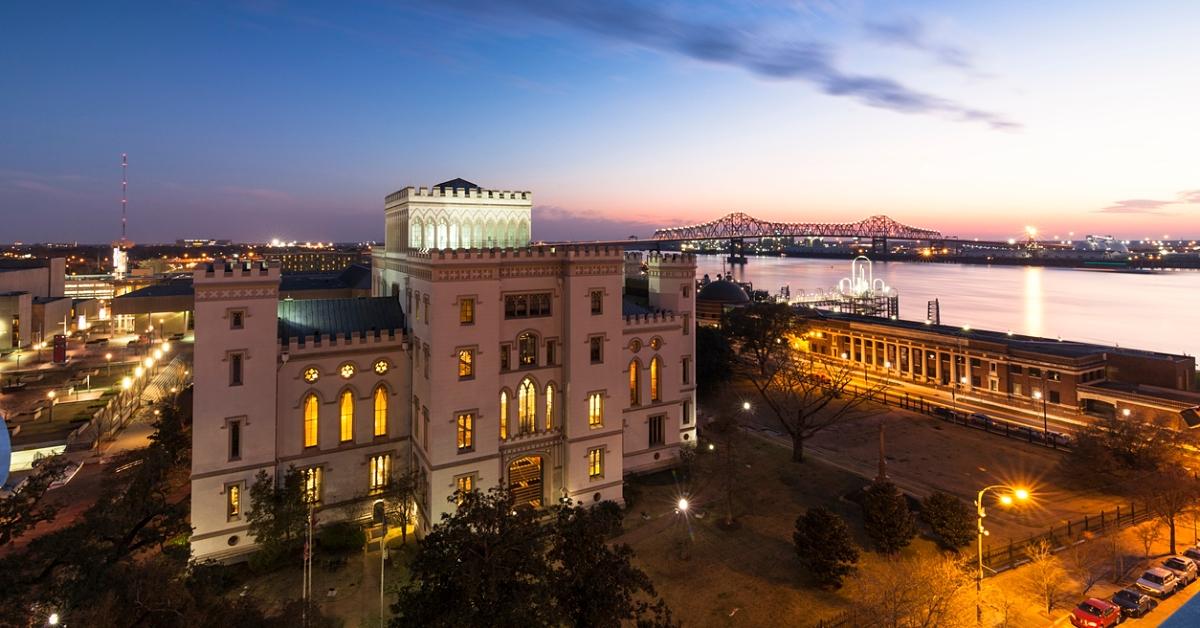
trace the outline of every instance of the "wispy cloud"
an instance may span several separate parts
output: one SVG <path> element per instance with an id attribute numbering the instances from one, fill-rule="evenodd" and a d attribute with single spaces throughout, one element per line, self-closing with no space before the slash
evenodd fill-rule
<path id="1" fill-rule="evenodd" d="M 819 42 L 795 39 L 773 40 L 757 25 L 713 21 L 707 22 L 674 14 L 651 5 L 621 0 L 507 0 L 455 0 L 434 6 L 454 6 L 469 16 L 477 15 L 506 16 L 515 11 L 615 40 L 700 61 L 737 68 L 765 78 L 808 82 L 827 94 L 850 98 L 869 106 L 905 113 L 937 115 L 954 120 L 983 123 L 994 129 L 1015 130 L 1021 125 L 1000 114 L 968 106 L 946 98 L 913 89 L 889 77 L 853 74 L 842 70 L 834 63 L 834 48 Z"/>
<path id="2" fill-rule="evenodd" d="M 1175 200 L 1137 199 L 1118 200 L 1112 205 L 1096 210 L 1098 213 L 1167 215 L 1174 213 L 1168 210 L 1173 206 L 1181 205 L 1200 204 L 1200 190 L 1191 190 L 1178 193 Z"/>
<path id="3" fill-rule="evenodd" d="M 909 16 L 885 20 L 870 20 L 864 23 L 863 28 L 869 38 L 882 44 L 910 49 L 930 54 L 942 64 L 964 70 L 974 70 L 974 62 L 970 53 L 961 47 L 933 41 L 928 34 L 925 24 L 916 17 Z"/>

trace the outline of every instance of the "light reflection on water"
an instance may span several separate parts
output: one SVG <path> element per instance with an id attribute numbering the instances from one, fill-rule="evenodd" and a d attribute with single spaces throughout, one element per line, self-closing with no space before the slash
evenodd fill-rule
<path id="1" fill-rule="evenodd" d="M 1052 337 L 1192 355 L 1200 354 L 1200 271 L 1166 271 L 1151 273 L 1129 273 L 1051 268 L 896 262 L 881 262 L 874 265 L 874 275 L 899 291 L 901 318 L 924 321 L 928 301 L 937 298 L 940 302 L 942 323 Z M 824 260 L 793 258 L 750 257 L 747 266 L 730 268 L 738 281 L 751 281 L 757 289 L 776 293 L 782 285 L 790 285 L 792 292 L 832 288 L 851 272 L 849 260 Z M 722 256 L 698 255 L 698 274 L 716 275 L 722 268 Z"/>

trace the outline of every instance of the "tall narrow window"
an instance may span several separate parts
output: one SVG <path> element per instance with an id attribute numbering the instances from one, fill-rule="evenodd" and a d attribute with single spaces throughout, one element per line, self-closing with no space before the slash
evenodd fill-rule
<path id="1" fill-rule="evenodd" d="M 229 317 L 230 323 L 230 329 L 244 329 L 244 311 L 240 310 L 232 310 Z"/>
<path id="2" fill-rule="evenodd" d="M 650 394 L 651 402 L 661 402 L 661 379 L 660 375 L 661 361 L 659 357 L 655 356 L 650 363 Z"/>
<path id="3" fill-rule="evenodd" d="M 243 355 L 240 353 L 234 353 L 229 356 L 230 364 L 230 371 L 229 380 L 231 386 L 239 386 L 243 384 Z"/>
<path id="4" fill-rule="evenodd" d="M 538 339 L 536 335 L 528 332 L 518 335 L 519 365 L 523 367 L 532 366 L 536 366 L 537 362 L 537 351 Z"/>
<path id="5" fill-rule="evenodd" d="M 374 436 L 385 436 L 387 433 L 387 415 L 388 391 L 382 384 L 376 387 L 374 394 Z"/>
<path id="6" fill-rule="evenodd" d="M 689 401 L 684 401 L 682 405 L 682 421 L 683 425 L 689 425 L 691 422 L 691 406 Z"/>
<path id="7" fill-rule="evenodd" d="M 691 357 L 682 357 L 681 372 L 682 383 L 686 385 L 690 383 Z"/>
<path id="8" fill-rule="evenodd" d="M 603 308 L 603 290 L 591 290 L 590 295 L 591 315 L 598 315 L 602 314 Z"/>
<path id="9" fill-rule="evenodd" d="M 304 447 L 315 447 L 318 443 L 318 422 L 319 402 L 315 393 L 310 393 L 305 399 L 303 406 L 304 434 Z"/>
<path id="10" fill-rule="evenodd" d="M 352 392 L 348 390 L 342 393 L 339 400 L 340 434 L 339 438 L 342 443 L 353 439 L 354 405 L 354 401 Z"/>
<path id="11" fill-rule="evenodd" d="M 546 340 L 546 366 L 554 366 L 557 362 L 557 340 Z"/>
<path id="12" fill-rule="evenodd" d="M 639 364 L 636 359 L 629 363 L 629 397 L 631 406 L 636 406 L 640 405 L 640 381 Z"/>
<path id="13" fill-rule="evenodd" d="M 458 352 L 458 375 L 459 379 L 470 379 L 474 377 L 474 349 L 460 349 Z"/>
<path id="14" fill-rule="evenodd" d="M 460 298 L 459 304 L 460 306 L 460 325 L 472 325 L 475 321 L 475 298 Z"/>
<path id="15" fill-rule="evenodd" d="M 240 484 L 231 484 L 226 486 L 227 508 L 227 520 L 237 519 L 240 515 Z"/>
<path id="16" fill-rule="evenodd" d="M 474 413 L 462 413 L 457 415 L 457 451 L 462 452 L 473 450 L 473 443 Z"/>
<path id="17" fill-rule="evenodd" d="M 604 451 L 602 447 L 588 449 L 588 471 L 589 479 L 598 479 L 603 477 L 604 469 Z"/>
<path id="18" fill-rule="evenodd" d="M 595 392 L 588 395 L 588 423 L 589 427 L 595 428 L 603 426 L 603 393 Z"/>
<path id="19" fill-rule="evenodd" d="M 524 379 L 521 384 L 518 393 L 518 412 L 519 428 L 522 434 L 532 432 L 536 429 L 536 389 L 530 379 Z"/>
<path id="20" fill-rule="evenodd" d="M 511 352 L 510 345 L 506 343 L 502 343 L 500 346 L 500 367 L 502 371 L 510 370 L 511 366 L 510 361 L 510 356 Z"/>
<path id="21" fill-rule="evenodd" d="M 545 422 L 546 430 L 551 430 L 554 426 L 555 396 L 555 388 L 553 384 L 548 384 L 546 388 L 546 411 Z"/>
<path id="22" fill-rule="evenodd" d="M 229 460 L 236 460 L 240 459 L 241 437 L 241 421 L 231 421 L 228 423 L 229 433 Z"/>
<path id="23" fill-rule="evenodd" d="M 463 499 L 462 495 L 473 491 L 475 486 L 474 475 L 463 475 L 455 478 L 456 488 L 456 501 L 458 504 L 462 504 Z"/>
<path id="24" fill-rule="evenodd" d="M 589 338 L 590 360 L 591 364 L 599 364 L 603 363 L 603 337 L 597 336 Z"/>
<path id="25" fill-rule="evenodd" d="M 427 452 L 429 449 L 429 442 L 430 420 L 428 408 L 422 405 L 422 411 L 421 411 L 423 426 L 422 432 L 423 446 Z"/>
<path id="26" fill-rule="evenodd" d="M 380 454 L 371 457 L 369 460 L 369 492 L 376 493 L 383 491 L 387 486 L 390 480 L 390 454 Z"/>
<path id="27" fill-rule="evenodd" d="M 303 475 L 303 494 L 305 503 L 319 503 L 321 499 L 322 485 L 322 471 L 321 467 L 310 467 L 300 471 Z"/>
<path id="28" fill-rule="evenodd" d="M 499 407 L 499 436 L 502 441 L 508 439 L 509 407 L 509 400 L 507 391 L 500 392 Z"/>
<path id="29" fill-rule="evenodd" d="M 659 415 L 650 417 L 648 422 L 649 442 L 650 447 L 662 446 L 664 442 L 664 416 Z"/>

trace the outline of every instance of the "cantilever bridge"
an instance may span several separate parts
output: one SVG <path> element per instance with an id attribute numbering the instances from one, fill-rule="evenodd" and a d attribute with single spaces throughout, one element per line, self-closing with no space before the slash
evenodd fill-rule
<path id="1" fill-rule="evenodd" d="M 764 221 L 740 212 L 735 212 L 713 221 L 695 225 L 658 229 L 650 239 L 661 241 L 684 241 L 718 239 L 734 239 L 773 237 L 851 237 L 877 239 L 919 240 L 939 240 L 944 238 L 938 231 L 907 226 L 880 214 L 854 223 L 793 223 Z"/>

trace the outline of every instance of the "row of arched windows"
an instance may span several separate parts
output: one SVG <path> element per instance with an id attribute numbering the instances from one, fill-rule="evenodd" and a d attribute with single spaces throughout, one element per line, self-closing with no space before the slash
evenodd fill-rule
<path id="1" fill-rule="evenodd" d="M 501 391 L 499 398 L 499 435 L 501 440 L 507 440 L 514 426 L 517 434 L 532 433 L 538 431 L 538 390 L 532 379 L 525 377 L 517 388 L 516 399 L 517 405 L 515 426 L 510 425 L 512 396 L 507 389 Z M 546 385 L 544 392 L 545 412 L 543 416 L 544 431 L 554 430 L 557 397 L 555 385 L 551 383 Z"/>
<path id="2" fill-rule="evenodd" d="M 638 406 L 642 404 L 641 388 L 641 362 L 636 358 L 629 363 L 629 378 L 630 406 Z M 650 361 L 649 369 L 650 389 L 650 400 L 652 404 L 662 401 L 661 372 L 661 358 L 656 355 Z"/>
<path id="3" fill-rule="evenodd" d="M 316 392 L 308 392 L 304 398 L 302 405 L 304 447 L 316 447 L 319 442 L 320 401 Z M 344 390 L 339 395 L 337 405 L 338 410 L 339 442 L 354 441 L 354 421 L 356 401 L 352 390 Z M 380 383 L 372 392 L 373 416 L 373 436 L 387 436 L 387 419 L 388 389 Z"/>

